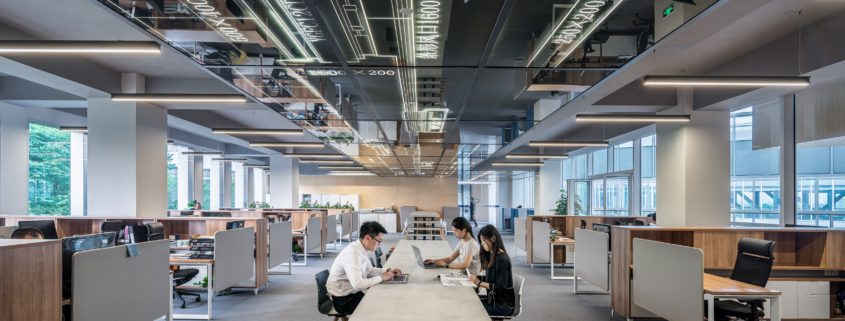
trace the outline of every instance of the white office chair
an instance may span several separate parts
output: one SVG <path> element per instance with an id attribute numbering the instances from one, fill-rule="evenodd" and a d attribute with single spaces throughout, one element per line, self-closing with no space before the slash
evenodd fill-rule
<path id="1" fill-rule="evenodd" d="M 491 319 L 496 320 L 501 320 L 510 319 L 518 317 L 521 313 L 522 307 L 522 300 L 525 278 L 521 275 L 515 273 L 512 274 L 513 282 L 515 286 L 515 296 L 514 300 L 515 304 L 514 309 L 512 315 L 508 316 L 491 316 Z"/>

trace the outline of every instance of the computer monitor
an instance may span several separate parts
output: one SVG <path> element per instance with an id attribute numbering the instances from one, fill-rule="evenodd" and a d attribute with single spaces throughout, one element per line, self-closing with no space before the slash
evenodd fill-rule
<path id="1" fill-rule="evenodd" d="M 226 229 L 229 230 L 235 229 L 242 228 L 245 226 L 245 221 L 241 220 L 237 221 L 231 221 L 226 223 Z"/>
<path id="2" fill-rule="evenodd" d="M 611 226 L 606 224 L 593 223 L 593 230 L 595 231 L 602 232 L 610 234 L 611 232 Z"/>
<path id="3" fill-rule="evenodd" d="M 41 231 L 44 239 L 58 239 L 58 237 L 54 220 L 37 220 L 33 221 L 21 221 L 18 223 L 20 228 L 26 227 L 30 227 L 35 228 Z"/>

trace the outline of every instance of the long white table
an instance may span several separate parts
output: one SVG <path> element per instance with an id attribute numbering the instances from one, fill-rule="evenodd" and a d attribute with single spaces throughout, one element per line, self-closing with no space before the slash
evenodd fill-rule
<path id="1" fill-rule="evenodd" d="M 487 321 L 491 320 L 487 314 L 474 290 L 469 287 L 444 287 L 436 277 L 440 273 L 446 273 L 456 270 L 442 269 L 424 269 L 418 266 L 411 245 L 418 246 L 424 258 L 448 256 L 453 250 L 445 240 L 400 240 L 384 267 L 399 268 L 410 275 L 408 284 L 380 284 L 369 289 L 364 298 L 351 317 L 349 321 L 436 320 L 449 319 Z"/>

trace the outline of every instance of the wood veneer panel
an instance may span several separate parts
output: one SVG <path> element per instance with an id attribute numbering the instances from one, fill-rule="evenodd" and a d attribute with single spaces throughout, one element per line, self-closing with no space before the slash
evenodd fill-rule
<path id="1" fill-rule="evenodd" d="M 770 232 L 764 232 L 763 238 L 775 242 L 774 256 L 775 256 L 774 266 L 795 266 L 797 261 L 796 250 L 796 233 Z"/>
<path id="2" fill-rule="evenodd" d="M 632 263 L 632 244 L 631 231 L 617 228 L 613 228 L 611 235 L 611 307 L 613 311 L 624 316 L 630 315 L 630 276 L 631 272 L 630 267 Z"/>
<path id="3" fill-rule="evenodd" d="M 708 268 L 732 268 L 735 264 L 738 249 L 737 246 L 739 240 L 745 237 L 754 238 L 763 238 L 763 233 L 752 231 L 747 232 L 739 231 L 703 231 L 699 232 L 694 232 L 694 247 L 704 250 L 704 266 Z"/>
<path id="4" fill-rule="evenodd" d="M 0 246 L 0 301 L 0 320 L 43 320 L 58 321 L 62 319 L 61 312 L 61 241 L 43 241 L 33 244 L 28 244 L 24 246 Z"/>
<path id="5" fill-rule="evenodd" d="M 805 233 L 795 233 L 796 237 L 796 265 L 801 266 L 819 267 L 822 266 L 822 259 L 824 255 L 827 233 L 811 232 Z"/>
<path id="6" fill-rule="evenodd" d="M 827 233 L 826 242 L 821 262 L 822 267 L 830 268 L 845 269 L 845 251 L 842 250 L 845 249 L 845 232 L 841 231 L 831 231 Z"/>

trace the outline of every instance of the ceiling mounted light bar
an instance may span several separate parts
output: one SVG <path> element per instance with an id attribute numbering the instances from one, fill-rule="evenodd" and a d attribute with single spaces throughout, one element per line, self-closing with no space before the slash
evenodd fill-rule
<path id="1" fill-rule="evenodd" d="M 189 152 L 183 152 L 180 154 L 185 155 L 223 155 L 223 152 L 209 151 L 191 151 Z"/>
<path id="2" fill-rule="evenodd" d="M 249 143 L 250 146 L 255 147 L 290 147 L 311 148 L 321 148 L 326 146 L 322 143 L 318 143 L 296 142 L 256 142 L 254 143 Z"/>
<path id="3" fill-rule="evenodd" d="M 810 85 L 810 77 L 796 76 L 785 76 L 781 77 L 777 76 L 645 76 L 643 84 L 646 86 L 697 86 L 720 87 L 761 87 L 776 86 L 801 87 Z"/>
<path id="4" fill-rule="evenodd" d="M 321 169 L 336 170 L 362 170 L 365 169 L 361 166 L 340 166 L 324 165 L 320 165 L 317 167 Z"/>
<path id="5" fill-rule="evenodd" d="M 328 175 L 335 176 L 376 176 L 376 174 L 369 172 L 361 172 L 341 171 L 333 171 L 328 174 Z"/>
<path id="6" fill-rule="evenodd" d="M 345 155 L 331 154 L 316 154 L 296 153 L 287 153 L 283 156 L 302 158 L 343 158 L 347 157 Z"/>
<path id="7" fill-rule="evenodd" d="M 211 133 L 219 134 L 242 135 L 301 135 L 305 132 L 301 129 L 267 129 L 227 128 L 214 128 Z"/>
<path id="8" fill-rule="evenodd" d="M 605 147 L 609 146 L 609 142 L 603 141 L 531 141 L 528 146 L 535 147 Z"/>
<path id="9" fill-rule="evenodd" d="M 160 46 L 157 42 L 143 41 L 37 41 L 0 41 L 0 53 L 23 53 L 30 54 L 45 53 L 70 54 L 81 53 L 104 54 L 161 54 Z"/>
<path id="10" fill-rule="evenodd" d="M 491 162 L 492 166 L 509 167 L 539 167 L 543 166 L 543 163 L 523 162 Z"/>
<path id="11" fill-rule="evenodd" d="M 569 157 L 566 155 L 551 155 L 531 154 L 509 154 L 504 157 L 507 159 L 566 159 Z"/>
<path id="12" fill-rule="evenodd" d="M 245 158 L 213 158 L 210 160 L 215 161 L 222 161 L 227 162 L 225 161 L 234 162 L 245 162 L 248 160 Z"/>
<path id="13" fill-rule="evenodd" d="M 580 114 L 575 117 L 576 122 L 615 123 L 681 123 L 690 121 L 690 115 L 654 115 L 632 114 L 600 114 L 582 115 Z"/>
<path id="14" fill-rule="evenodd" d="M 243 164 L 245 165 L 241 165 L 245 168 L 254 168 L 269 169 L 270 167 L 271 166 L 267 165 L 249 164 Z"/>
<path id="15" fill-rule="evenodd" d="M 244 103 L 248 101 L 243 95 L 218 94 L 111 94 L 111 101 L 142 102 L 165 102 L 188 103 Z"/>
<path id="16" fill-rule="evenodd" d="M 83 133 L 87 133 L 88 130 L 87 127 L 81 126 L 60 126 L 59 129 L 60 131 L 71 132 Z"/>
<path id="17" fill-rule="evenodd" d="M 351 160 L 330 160 L 310 159 L 302 159 L 301 158 L 300 163 L 313 164 L 336 165 L 356 165 L 354 164 L 356 163 Z"/>

